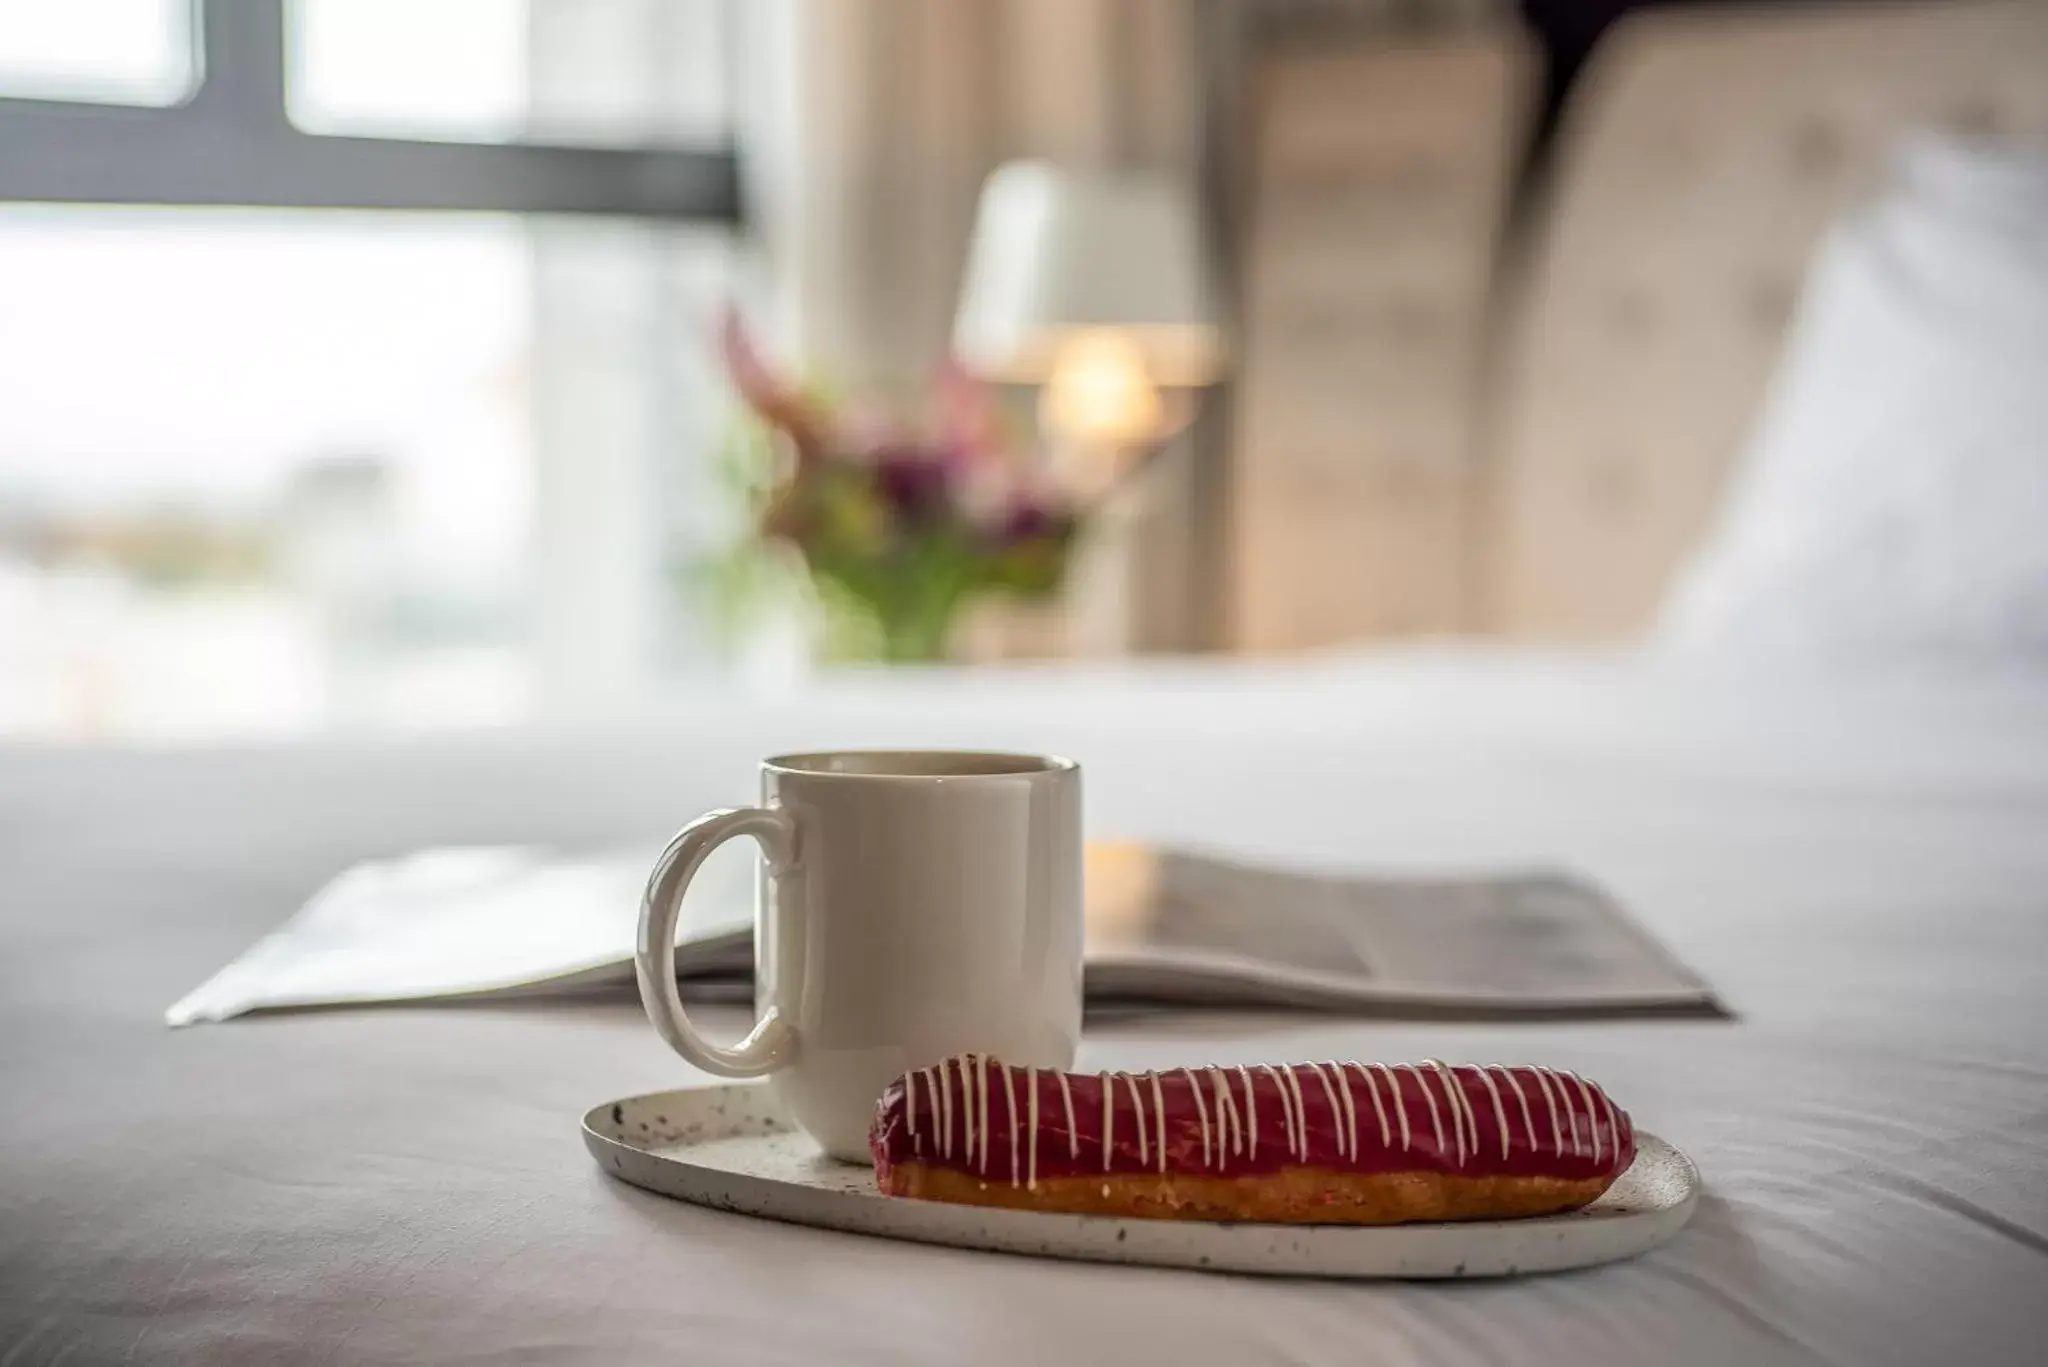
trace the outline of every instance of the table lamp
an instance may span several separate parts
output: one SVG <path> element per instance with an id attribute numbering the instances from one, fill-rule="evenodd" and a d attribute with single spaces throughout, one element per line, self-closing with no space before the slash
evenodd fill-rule
<path id="1" fill-rule="evenodd" d="M 1191 391 L 1219 379 L 1226 356 L 1196 202 L 1188 188 L 1157 172 L 1076 172 L 1037 160 L 1005 163 L 989 176 L 982 192 L 954 329 L 955 354 L 968 370 L 988 380 L 1040 386 L 1040 424 L 1064 455 L 1114 470 L 1128 453 L 1159 442 L 1185 422 L 1192 410 Z"/>

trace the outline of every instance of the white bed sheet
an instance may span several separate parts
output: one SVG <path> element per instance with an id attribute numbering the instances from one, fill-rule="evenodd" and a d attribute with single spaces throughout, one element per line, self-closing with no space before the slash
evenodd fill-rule
<path id="1" fill-rule="evenodd" d="M 0 1086 L 0 1361 L 243 1361 L 1164 1362 L 2037 1362 L 2048 1330 L 2048 686 L 2038 677 L 1799 679 L 1675 673 L 1618 658 L 1428 651 L 1281 667 L 1224 666 L 864 680 L 764 699 L 682 695 L 666 717 L 590 732 L 194 754 L 0 752 Z M 1450 1287 L 1271 1282 L 976 1256 L 766 1224 L 672 1204 L 606 1180 L 580 1151 L 575 1117 L 596 1101 L 687 1079 L 627 1001 L 288 1015 L 173 1035 L 158 1024 L 161 1007 L 349 861 L 423 844 L 483 839 L 608 844 L 749 796 L 755 756 L 801 745 L 905 742 L 1057 748 L 1083 759 L 1093 832 L 1215 844 L 1264 857 L 1418 868 L 1562 859 L 1607 882 L 1742 1015 L 1736 1023 L 1412 1024 L 1293 1017 L 1154 1018 L 1103 1023 L 1084 1045 L 1086 1067 L 1340 1056 L 1536 1059 L 1584 1071 L 1701 1163 L 1709 1193 L 1692 1227 L 1670 1247 L 1625 1266 L 1542 1279 Z"/>

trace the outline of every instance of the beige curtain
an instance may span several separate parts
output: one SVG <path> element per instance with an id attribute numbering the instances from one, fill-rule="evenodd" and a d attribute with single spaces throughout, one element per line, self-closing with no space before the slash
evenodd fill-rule
<path id="1" fill-rule="evenodd" d="M 1190 3 L 1185 0 L 806 0 L 799 14 L 798 158 L 803 180 L 799 235 L 799 314 L 806 351 L 813 361 L 862 384 L 904 382 L 920 375 L 944 353 L 977 193 L 985 173 L 1008 157 L 1042 156 L 1068 164 L 1166 167 L 1191 171 L 1196 128 Z"/>

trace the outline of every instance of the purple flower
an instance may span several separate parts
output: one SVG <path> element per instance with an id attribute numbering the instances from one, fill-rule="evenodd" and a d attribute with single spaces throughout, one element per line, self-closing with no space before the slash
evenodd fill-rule
<path id="1" fill-rule="evenodd" d="M 1021 491 L 1015 494 L 998 522 L 996 539 L 1000 547 L 1011 547 L 1035 541 L 1063 538 L 1072 527 L 1073 513 L 1057 501 L 1032 492 Z"/>
<path id="2" fill-rule="evenodd" d="M 913 446 L 891 446 L 873 453 L 873 466 L 876 485 L 885 504 L 902 520 L 913 523 L 937 520 L 948 512 L 952 493 L 952 468 L 944 453 Z"/>
<path id="3" fill-rule="evenodd" d="M 1010 508 L 1001 530 L 1000 539 L 1006 545 L 1050 535 L 1056 526 L 1056 521 L 1050 510 L 1035 502 L 1025 501 Z"/>

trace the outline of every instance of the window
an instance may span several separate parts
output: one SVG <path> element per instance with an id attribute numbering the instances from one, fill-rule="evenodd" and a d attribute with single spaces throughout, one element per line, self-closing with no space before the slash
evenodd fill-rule
<path id="1" fill-rule="evenodd" d="M 0 0 L 0 95 L 147 105 L 173 105 L 189 95 L 194 75 L 191 11 L 185 0 L 71 0 L 55 5 L 43 0 Z"/>
<path id="2" fill-rule="evenodd" d="M 501 142 L 534 141 L 606 146 L 719 146 L 731 140 L 730 35 L 720 6 L 702 3 L 660 4 L 570 0 L 538 5 L 509 0 L 294 0 L 287 37 L 287 106 L 295 125 L 323 133 Z"/>
<path id="3" fill-rule="evenodd" d="M 112 0 L 0 0 L 0 734 L 172 737 L 491 721 L 612 702 L 689 659 L 693 639 L 669 569 L 710 495 L 703 457 L 723 417 L 702 337 L 729 284 L 737 203 L 729 110 L 729 32 L 724 0 Z"/>

